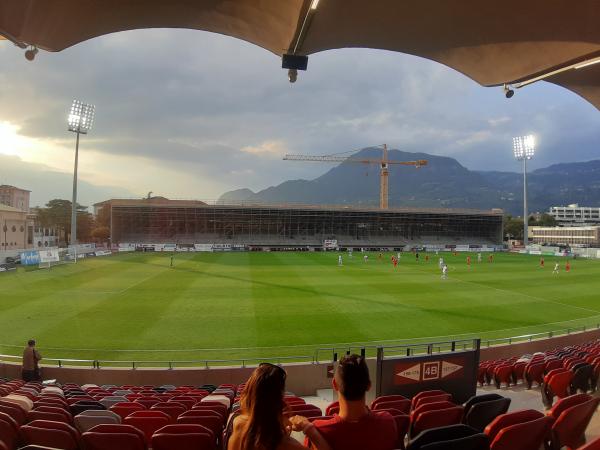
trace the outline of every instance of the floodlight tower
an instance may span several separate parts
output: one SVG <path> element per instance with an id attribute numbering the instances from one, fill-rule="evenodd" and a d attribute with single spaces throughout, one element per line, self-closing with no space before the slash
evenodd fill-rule
<path id="1" fill-rule="evenodd" d="M 526 246 L 528 242 L 528 220 L 527 197 L 527 161 L 533 157 L 535 152 L 535 137 L 532 135 L 526 135 L 528 136 L 516 137 L 513 138 L 513 149 L 515 158 L 519 161 L 523 161 L 523 204 L 524 236 L 523 241 Z"/>
<path id="2" fill-rule="evenodd" d="M 95 110 L 95 105 L 87 104 L 74 99 L 68 118 L 68 130 L 76 133 L 76 143 L 74 169 L 72 202 L 71 223 L 71 234 L 70 245 L 75 246 L 77 242 L 77 186 L 78 164 L 78 155 L 80 134 L 86 134 L 91 130 L 93 122 Z M 76 260 L 76 247 L 74 247 L 75 257 Z"/>

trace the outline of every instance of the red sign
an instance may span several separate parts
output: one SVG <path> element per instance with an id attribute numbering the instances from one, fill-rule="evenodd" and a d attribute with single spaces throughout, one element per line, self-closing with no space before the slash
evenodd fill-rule
<path id="1" fill-rule="evenodd" d="M 425 381 L 434 380 L 440 378 L 440 361 L 435 361 L 433 362 L 427 362 L 423 363 L 423 373 L 422 380 Z"/>
<path id="2" fill-rule="evenodd" d="M 328 365 L 327 368 L 327 378 L 333 378 L 334 374 L 334 366 L 332 365 Z"/>

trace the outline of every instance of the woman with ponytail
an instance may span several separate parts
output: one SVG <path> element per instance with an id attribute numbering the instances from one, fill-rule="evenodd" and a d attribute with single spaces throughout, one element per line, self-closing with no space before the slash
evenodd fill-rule
<path id="1" fill-rule="evenodd" d="M 281 367 L 263 362 L 253 373 L 246 385 L 240 401 L 240 415 L 234 419 L 233 430 L 228 442 L 227 450 L 307 450 L 299 442 L 290 436 L 292 426 L 290 422 L 284 415 L 285 403 L 284 398 L 286 373 Z M 303 431 L 318 450 L 330 450 L 330 448 L 322 438 L 314 426 L 308 425 L 304 422 L 301 428 L 295 427 L 295 431 Z"/>

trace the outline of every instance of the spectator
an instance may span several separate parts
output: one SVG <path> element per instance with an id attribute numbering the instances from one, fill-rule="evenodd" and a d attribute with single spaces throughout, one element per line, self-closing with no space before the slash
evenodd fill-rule
<path id="1" fill-rule="evenodd" d="M 28 341 L 28 346 L 23 350 L 22 373 L 22 379 L 27 382 L 32 381 L 41 381 L 40 371 L 39 366 L 39 362 L 42 358 L 42 357 L 35 347 L 36 343 L 33 339 Z"/>
<path id="2" fill-rule="evenodd" d="M 227 450 L 306 450 L 301 444 L 290 436 L 291 426 L 283 414 L 285 406 L 284 397 L 286 373 L 281 367 L 263 362 L 253 373 L 246 385 L 240 401 L 240 414 L 233 419 L 232 432 L 227 445 Z M 319 435 L 314 427 L 305 426 L 307 434 L 313 442 L 319 445 L 318 450 L 331 450 Z"/>
<path id="3" fill-rule="evenodd" d="M 370 389 L 371 385 L 368 368 L 364 359 L 357 355 L 349 355 L 341 359 L 336 370 L 333 381 L 333 389 L 337 391 L 340 410 L 332 419 L 324 420 L 317 420 L 312 424 L 333 450 L 392 450 L 396 448 L 397 438 L 397 431 L 394 418 L 387 412 L 370 411 L 366 404 L 366 392 Z M 294 429 L 310 428 L 305 418 L 293 418 Z M 311 441 L 311 437 L 307 436 Z"/>

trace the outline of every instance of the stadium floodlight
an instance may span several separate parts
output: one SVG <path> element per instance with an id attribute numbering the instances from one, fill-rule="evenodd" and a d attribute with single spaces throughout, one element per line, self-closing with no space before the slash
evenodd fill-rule
<path id="1" fill-rule="evenodd" d="M 77 185 L 78 163 L 78 155 L 80 134 L 87 134 L 92 128 L 95 111 L 94 105 L 84 103 L 78 100 L 74 100 L 68 118 L 68 130 L 76 133 L 76 143 L 73 182 L 72 206 L 71 219 L 71 236 L 70 243 L 74 249 L 75 262 L 77 258 L 76 246 L 77 242 Z"/>
<path id="2" fill-rule="evenodd" d="M 527 161 L 533 158 L 535 151 L 535 137 L 532 135 L 525 135 L 527 136 L 515 137 L 513 139 L 513 151 L 516 159 L 523 162 L 523 206 L 524 234 L 523 239 L 524 245 L 528 245 L 528 222 L 527 199 Z"/>
<path id="3" fill-rule="evenodd" d="M 68 118 L 69 131 L 83 134 L 87 134 L 91 130 L 95 112 L 95 105 L 87 104 L 77 100 L 74 100 Z"/>

